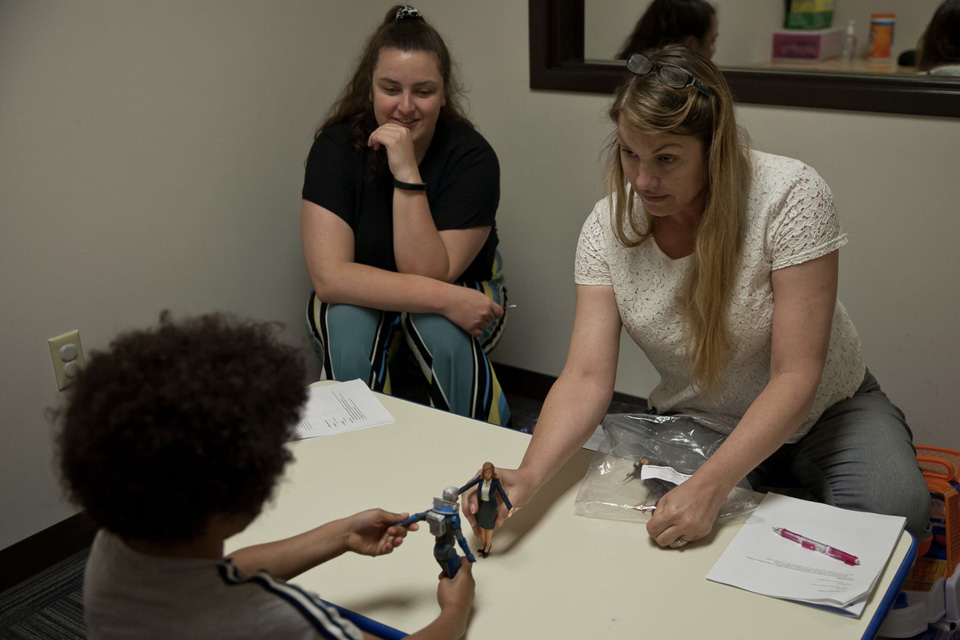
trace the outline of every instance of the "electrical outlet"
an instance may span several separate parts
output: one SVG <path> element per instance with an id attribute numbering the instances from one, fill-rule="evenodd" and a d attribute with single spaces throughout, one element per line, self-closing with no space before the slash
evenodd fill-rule
<path id="1" fill-rule="evenodd" d="M 72 382 L 84 366 L 84 358 L 78 329 L 47 340 L 48 342 L 58 386 L 61 391 Z"/>

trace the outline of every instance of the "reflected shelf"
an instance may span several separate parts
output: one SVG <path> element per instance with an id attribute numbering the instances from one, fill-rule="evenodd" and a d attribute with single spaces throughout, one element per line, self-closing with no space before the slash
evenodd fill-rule
<path id="1" fill-rule="evenodd" d="M 826 71 L 825 67 L 800 69 L 795 63 L 772 63 L 768 66 L 748 68 L 721 67 L 738 103 L 957 118 L 960 114 L 960 82 L 953 78 L 912 73 L 880 73 L 850 69 Z M 529 0 L 530 85 L 532 89 L 610 94 L 623 79 L 623 63 L 610 60 L 588 60 L 584 58 L 584 0 Z"/>

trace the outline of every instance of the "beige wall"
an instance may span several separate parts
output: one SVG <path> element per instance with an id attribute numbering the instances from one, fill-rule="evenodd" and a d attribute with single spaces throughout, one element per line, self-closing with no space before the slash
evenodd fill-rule
<path id="1" fill-rule="evenodd" d="M 363 37 L 389 5 L 385 2 L 178 0 L 157 2 L 0 2 L 0 201 L 3 207 L 0 240 L 0 321 L 4 359 L 0 363 L 0 549 L 75 513 L 62 499 L 51 466 L 50 424 L 44 412 L 58 400 L 46 339 L 78 327 L 87 351 L 105 346 L 116 332 L 152 323 L 164 307 L 182 315 L 218 309 L 287 322 L 286 339 L 302 345 L 302 306 L 308 286 L 299 247 L 298 212 L 302 165 L 316 121 L 340 88 Z M 960 448 L 951 400 L 960 380 L 958 340 L 950 324 L 960 313 L 957 279 L 960 265 L 952 238 L 960 237 L 956 151 L 960 146 L 960 121 L 745 106 L 739 112 L 759 149 L 802 158 L 828 179 L 852 242 L 841 254 L 841 296 L 862 333 L 868 362 L 890 395 L 905 408 L 920 442 Z M 471 115 L 498 152 L 502 166 L 501 237 L 511 302 L 518 303 L 494 360 L 546 374 L 558 375 L 564 361 L 574 305 L 572 278 L 573 254 L 580 225 L 600 194 L 598 153 L 610 128 L 604 120 L 606 97 L 529 90 L 526 4 L 512 0 L 428 0 L 417 4 L 445 35 L 466 80 Z M 658 379 L 639 351 L 624 340 L 617 390 L 645 396 Z"/>

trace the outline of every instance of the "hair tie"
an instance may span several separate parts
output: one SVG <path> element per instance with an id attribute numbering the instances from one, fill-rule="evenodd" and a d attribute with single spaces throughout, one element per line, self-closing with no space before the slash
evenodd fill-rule
<path id="1" fill-rule="evenodd" d="M 422 14 L 419 10 L 413 7 L 409 6 L 403 6 L 396 11 L 395 17 L 395 21 L 401 20 L 407 18 L 422 18 Z"/>

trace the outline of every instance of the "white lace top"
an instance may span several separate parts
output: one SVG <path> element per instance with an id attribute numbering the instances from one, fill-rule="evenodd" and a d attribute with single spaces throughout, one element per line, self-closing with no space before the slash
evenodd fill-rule
<path id="1" fill-rule="evenodd" d="M 718 400 L 712 400 L 691 383 L 692 363 L 686 356 L 682 320 L 675 296 L 693 256 L 673 260 L 662 252 L 653 238 L 634 248 L 626 248 L 616 240 L 607 198 L 599 201 L 581 229 L 574 278 L 578 285 L 612 285 L 623 325 L 660 374 L 662 380 L 648 396 L 649 404 L 657 410 L 709 415 L 722 423 L 729 434 L 769 380 L 772 323 L 774 303 L 770 272 L 824 256 L 846 244 L 847 238 L 840 226 L 829 187 L 813 169 L 796 160 L 753 151 L 751 155 L 753 177 L 748 204 L 744 256 L 728 310 L 728 326 L 732 348 L 731 361 L 722 377 Z M 854 394 L 865 374 L 858 335 L 841 302 L 836 302 L 828 356 L 812 412 L 788 442 L 794 442 L 807 432 L 826 408 Z M 642 204 L 638 204 L 638 217 L 642 221 Z"/>

